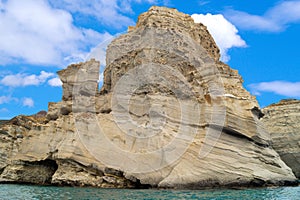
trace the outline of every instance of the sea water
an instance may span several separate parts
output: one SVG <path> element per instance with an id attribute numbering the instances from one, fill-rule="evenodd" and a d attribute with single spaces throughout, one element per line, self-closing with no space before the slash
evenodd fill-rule
<path id="1" fill-rule="evenodd" d="M 254 189 L 234 190 L 225 189 L 213 190 L 156 190 L 152 189 L 146 190 L 111 189 L 86 188 L 66 187 L 41 186 L 21 185 L 1 184 L 0 187 L 0 199 L 3 200 L 23 200 L 56 199 L 77 200 L 84 199 L 88 200 L 99 199 L 134 199 L 132 200 L 143 199 L 149 200 L 156 199 L 200 199 L 207 200 L 205 199 L 224 200 L 258 200 L 262 199 L 273 200 L 300 200 L 300 187 L 289 187 L 267 188 Z"/>

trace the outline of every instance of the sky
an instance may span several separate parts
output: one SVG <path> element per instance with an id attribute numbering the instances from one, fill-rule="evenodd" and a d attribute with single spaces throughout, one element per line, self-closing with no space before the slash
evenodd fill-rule
<path id="1" fill-rule="evenodd" d="M 126 32 L 128 26 L 134 25 L 139 14 L 148 10 L 152 5 L 165 6 L 177 9 L 192 16 L 196 22 L 205 24 L 221 50 L 221 60 L 238 70 L 244 80 L 244 87 L 256 96 L 261 107 L 289 98 L 300 99 L 300 36 L 300 0 L 271 0 L 267 1 L 249 0 L 220 0 L 216 1 L 204 0 L 191 0 L 187 1 L 177 0 L 58 0 L 0 0 L 0 119 L 8 119 L 21 114 L 29 115 L 47 109 L 48 103 L 61 101 L 62 93 L 61 82 L 55 73 L 71 64 L 90 59 L 96 51 L 102 52 L 102 56 L 98 58 L 101 62 L 101 73 L 105 67 L 105 46 L 118 35 Z"/>

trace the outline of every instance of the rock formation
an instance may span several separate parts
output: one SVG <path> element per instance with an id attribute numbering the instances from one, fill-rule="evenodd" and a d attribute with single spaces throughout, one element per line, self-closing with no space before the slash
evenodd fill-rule
<path id="1" fill-rule="evenodd" d="M 7 125 L 1 126 L 0 181 L 43 183 L 62 185 L 87 185 L 101 187 L 135 188 L 144 187 L 175 188 L 192 188 L 197 189 L 209 187 L 255 186 L 296 184 L 296 179 L 291 170 L 270 146 L 270 138 L 261 123 L 260 118 L 262 114 L 255 99 L 242 87 L 242 79 L 238 73 L 227 65 L 219 61 L 220 56 L 218 48 L 204 25 L 195 23 L 190 16 L 169 8 L 153 7 L 148 11 L 140 16 L 135 27 L 130 27 L 128 33 L 117 38 L 108 46 L 103 86 L 98 92 L 99 63 L 93 59 L 85 63 L 73 64 L 58 73 L 63 83 L 63 97 L 61 102 L 49 103 L 48 114 L 44 123 L 34 122 L 26 129 L 22 130 L 22 137 L 16 137 L 18 126 Z"/>
<path id="2" fill-rule="evenodd" d="M 273 104 L 263 109 L 264 116 L 263 121 L 271 135 L 273 148 L 277 151 L 282 159 L 293 171 L 296 176 L 300 178 L 300 100 L 283 100 L 276 104 Z"/>

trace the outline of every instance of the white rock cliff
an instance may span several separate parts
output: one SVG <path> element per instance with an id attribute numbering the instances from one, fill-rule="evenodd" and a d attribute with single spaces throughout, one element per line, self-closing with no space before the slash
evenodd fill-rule
<path id="1" fill-rule="evenodd" d="M 61 102 L 49 104 L 48 114 L 42 122 L 33 117 L 27 129 L 24 124 L 14 125 L 10 123 L 1 126 L 0 155 L 0 182 L 25 182 L 42 184 L 71 185 L 122 188 L 158 187 L 163 188 L 186 188 L 199 189 L 207 187 L 231 187 L 279 185 L 297 184 L 293 172 L 270 146 L 270 137 L 260 120 L 262 115 L 255 97 L 251 96 L 242 86 L 242 79 L 238 73 L 227 65 L 219 61 L 220 56 L 218 47 L 204 25 L 195 23 L 190 16 L 168 8 L 152 7 L 149 11 L 140 15 L 136 27 L 130 27 L 128 33 L 116 38 L 108 47 L 103 87 L 98 92 L 99 62 L 92 60 L 84 63 L 74 64 L 58 73 L 63 83 L 63 97 Z"/>
<path id="2" fill-rule="evenodd" d="M 300 178 L 300 101 L 291 99 L 289 100 L 283 100 L 275 104 L 273 104 L 263 109 L 264 116 L 263 121 L 269 132 L 271 136 L 272 140 L 272 145 L 274 149 L 278 152 L 282 159 L 293 171 L 297 178 Z"/>

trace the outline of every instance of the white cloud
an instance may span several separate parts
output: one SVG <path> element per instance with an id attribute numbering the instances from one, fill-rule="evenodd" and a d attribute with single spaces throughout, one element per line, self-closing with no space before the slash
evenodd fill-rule
<path id="1" fill-rule="evenodd" d="M 62 83 L 60 79 L 56 77 L 57 78 L 53 78 L 49 80 L 48 79 L 48 84 L 53 87 L 61 87 L 62 85 Z"/>
<path id="2" fill-rule="evenodd" d="M 251 89 L 252 94 L 257 95 L 261 95 L 262 92 L 269 92 L 284 96 L 289 97 L 294 97 L 299 98 L 300 96 L 300 82 L 296 82 L 278 81 L 273 81 L 271 82 L 264 82 L 252 84 L 249 85 L 250 91 Z"/>
<path id="3" fill-rule="evenodd" d="M 199 2 L 198 0 L 198 5 L 201 6 L 203 6 L 210 3 L 210 1 L 200 0 Z"/>
<path id="4" fill-rule="evenodd" d="M 31 107 L 29 108 L 34 107 L 34 102 L 32 98 L 29 98 L 27 97 L 22 100 L 22 105 L 25 107 Z"/>
<path id="5" fill-rule="evenodd" d="M 9 102 L 13 99 L 9 96 L 0 96 L 0 104 L 10 103 Z"/>
<path id="6" fill-rule="evenodd" d="M 123 7 L 120 7 L 117 0 L 91 0 L 87 1 L 77 0 L 50 0 L 50 1 L 55 7 L 65 9 L 72 13 L 80 13 L 81 15 L 92 16 L 96 18 L 100 23 L 118 28 L 122 28 L 125 25 L 134 24 L 133 20 L 126 16 L 121 14 L 122 9 L 128 10 L 131 8 L 127 8 L 128 4 L 123 3 Z"/>
<path id="7" fill-rule="evenodd" d="M 75 13 L 86 16 L 91 16 L 96 18 L 100 24 L 105 25 L 111 26 L 118 29 L 129 26 L 134 24 L 134 22 L 131 18 L 125 15 L 133 13 L 132 7 L 132 3 L 145 3 L 152 4 L 157 3 L 157 0 L 91 0 L 87 1 L 79 0 L 49 0 L 50 3 L 57 8 L 63 9 L 67 10 L 72 13 Z"/>
<path id="8" fill-rule="evenodd" d="M 100 84 L 103 84 L 104 78 L 104 73 L 103 72 L 99 74 L 99 80 L 98 80 Z"/>
<path id="9" fill-rule="evenodd" d="M 10 111 L 6 108 L 1 108 L 0 111 L 0 113 L 5 113 Z"/>
<path id="10" fill-rule="evenodd" d="M 205 25 L 210 33 L 211 33 L 216 43 L 220 49 L 221 56 L 221 60 L 225 62 L 229 61 L 230 57 L 227 53 L 230 48 L 237 47 L 246 47 L 246 42 L 238 35 L 238 31 L 234 25 L 232 24 L 227 20 L 221 14 L 213 15 L 209 13 L 205 15 L 201 14 L 193 14 L 192 17 L 196 23 L 201 23 Z"/>
<path id="11" fill-rule="evenodd" d="M 47 0 L 28 0 L 24 1 L 14 0 L 5 1 L 1 0 L 0 17 L 0 52 L 1 56 L 0 60 L 0 64 L 4 65 L 13 62 L 24 62 L 34 64 L 57 65 L 63 65 L 64 58 L 68 56 L 81 54 L 89 51 L 88 46 L 94 46 L 100 42 L 103 35 L 105 36 L 107 33 L 101 34 L 93 30 L 76 27 L 73 23 L 73 16 L 68 12 L 61 9 L 56 9 L 50 6 Z M 97 10 L 94 7 L 94 12 L 101 13 L 101 10 Z"/>
<path id="12" fill-rule="evenodd" d="M 20 74 L 9 75 L 5 76 L 1 81 L 0 79 L 0 84 L 2 84 L 6 86 L 12 87 L 29 86 L 34 85 L 36 86 L 41 84 L 47 81 L 47 79 L 53 76 L 54 76 L 54 74 L 49 72 L 41 71 L 39 75 L 30 75 L 19 73 Z"/>
<path id="13" fill-rule="evenodd" d="M 89 60 L 93 58 L 99 61 L 101 66 L 106 66 L 106 51 L 107 47 L 115 38 L 119 37 L 119 36 L 124 33 L 119 33 L 113 36 L 111 35 L 110 34 L 103 37 L 103 41 L 100 43 L 95 47 L 91 49 L 90 53 L 86 56 L 86 60 Z"/>
<path id="14" fill-rule="evenodd" d="M 300 1 L 283 1 L 276 5 L 265 12 L 262 16 L 256 15 L 252 15 L 248 13 L 234 10 L 229 10 L 225 12 L 225 16 L 232 22 L 241 29 L 250 30 L 264 31 L 271 32 L 277 32 L 285 30 L 287 26 L 291 23 L 296 23 L 300 22 Z"/>
<path id="15" fill-rule="evenodd" d="M 6 104 L 14 102 L 22 103 L 23 106 L 28 107 L 34 107 L 34 102 L 32 98 L 24 97 L 26 98 L 19 99 L 14 97 L 8 96 L 0 96 L 0 105 L 2 104 Z M 0 112 L 5 112 L 9 111 L 5 108 L 4 108 L 0 110 Z"/>

